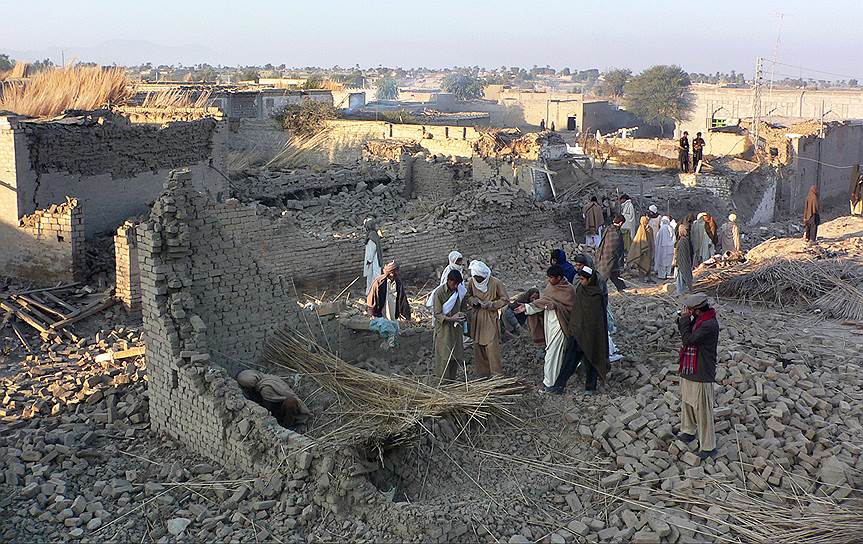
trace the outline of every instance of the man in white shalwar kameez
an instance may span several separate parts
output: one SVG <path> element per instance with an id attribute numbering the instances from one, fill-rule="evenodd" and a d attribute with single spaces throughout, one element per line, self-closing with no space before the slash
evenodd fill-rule
<path id="1" fill-rule="evenodd" d="M 366 238 L 364 256 L 363 275 L 366 279 L 367 285 L 365 294 L 369 293 L 372 283 L 382 272 L 382 250 L 380 238 L 375 221 L 371 218 L 367 218 L 364 222 L 364 226 L 366 230 Z"/>
<path id="2" fill-rule="evenodd" d="M 529 316 L 536 316 L 529 319 L 533 339 L 536 344 L 545 346 L 543 387 L 540 392 L 563 393 L 553 388 L 563 365 L 564 357 L 570 339 L 565 335 L 566 321 L 569 317 L 575 297 L 575 290 L 566 279 L 562 267 L 553 264 L 547 271 L 548 281 L 548 286 L 543 292 L 540 298 L 516 308 L 517 313 L 525 313 Z M 538 314 L 542 314 L 541 321 Z"/>
<path id="3" fill-rule="evenodd" d="M 662 216 L 659 229 L 655 238 L 655 245 L 656 249 L 655 256 L 655 268 L 657 275 L 660 279 L 666 279 L 671 273 L 675 247 L 675 238 L 670 219 L 666 216 Z"/>
<path id="4" fill-rule="evenodd" d="M 442 272 L 439 285 L 431 291 L 426 301 L 426 305 L 429 309 L 433 308 L 434 295 L 438 289 L 439 289 L 447 283 L 447 279 L 451 271 L 456 271 L 464 277 L 464 271 L 463 267 L 464 261 L 462 254 L 456 250 L 452 250 L 448 256 L 448 264 Z"/>

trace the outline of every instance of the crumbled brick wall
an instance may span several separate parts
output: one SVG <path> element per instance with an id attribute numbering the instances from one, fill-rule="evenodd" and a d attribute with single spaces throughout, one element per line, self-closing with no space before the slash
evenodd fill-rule
<path id="1" fill-rule="evenodd" d="M 473 180 L 477 183 L 491 183 L 497 185 L 505 184 L 521 188 L 530 193 L 533 191 L 533 178 L 529 164 L 534 164 L 533 161 L 508 160 L 474 155 L 471 160 Z"/>
<path id="2" fill-rule="evenodd" d="M 67 198 L 66 204 L 52 205 L 45 209 L 23 217 L 17 227 L 5 225 L 0 226 L 0 245 L 3 249 L 0 253 L 0 273 L 12 276 L 23 277 L 45 284 L 57 281 L 65 281 L 70 282 L 81 278 L 85 271 L 83 208 L 75 198 Z"/>
<path id="3" fill-rule="evenodd" d="M 109 174 L 114 178 L 127 178 L 139 173 L 162 169 L 183 167 L 208 160 L 212 152 L 212 137 L 217 125 L 216 120 L 207 118 L 189 122 L 176 122 L 160 127 L 144 124 L 125 126 L 121 123 L 112 122 L 88 125 L 64 125 L 56 123 L 25 123 L 24 130 L 30 144 L 30 156 L 32 168 L 38 175 L 56 171 L 87 176 Z"/>
<path id="4" fill-rule="evenodd" d="M 191 168 L 194 180 L 202 187 L 215 193 L 226 191 L 227 183 L 223 174 L 226 169 L 226 128 L 224 122 L 209 118 L 188 122 L 170 123 L 164 126 L 135 124 L 118 115 L 106 115 L 104 124 L 85 117 L 80 124 L 38 123 L 10 119 L 9 125 L 13 134 L 15 165 L 14 178 L 0 186 L 0 222 L 16 224 L 20 217 L 50 205 L 64 202 L 67 195 L 77 198 L 87 210 L 86 233 L 88 238 L 100 232 L 113 231 L 127 218 L 146 212 L 149 204 L 158 196 L 170 169 L 179 166 Z"/>
<path id="5" fill-rule="evenodd" d="M 205 118 L 210 118 L 221 121 L 224 117 L 220 109 L 212 107 L 196 108 L 191 107 L 187 108 L 161 108 L 143 107 L 123 106 L 113 109 L 136 124 L 154 124 L 159 125 L 169 123 L 174 123 L 179 121 L 190 122 L 196 121 Z"/>
<path id="6" fill-rule="evenodd" d="M 218 232 L 206 227 L 212 212 L 200 205 L 202 196 L 193 189 L 193 182 L 188 172 L 174 172 L 168 182 L 165 191 L 155 204 L 150 217 L 137 228 L 144 328 L 148 366 L 151 423 L 154 431 L 165 432 L 196 452 L 222 463 L 268 477 L 267 496 L 289 495 L 302 486 L 313 491 L 312 500 L 323 508 L 337 512 L 345 502 L 369 500 L 374 488 L 361 476 L 352 451 L 324 451 L 304 436 L 279 426 L 265 409 L 245 399 L 229 368 L 235 368 L 235 363 L 209 346 L 212 337 L 202 317 L 215 311 L 247 317 L 233 332 L 238 337 L 253 333 L 254 322 L 248 320 L 248 315 L 268 308 L 255 308 L 252 299 L 243 307 L 218 307 L 201 305 L 214 299 L 200 299 L 200 289 L 213 280 L 225 287 L 236 285 L 238 290 L 223 292 L 233 303 L 250 294 L 243 288 L 254 284 L 257 279 L 229 275 L 247 271 L 251 263 L 234 260 L 228 239 L 212 240 L 214 254 L 221 267 L 206 269 L 202 262 L 193 258 L 201 249 L 204 234 Z M 242 214 L 232 214 L 228 204 L 221 219 L 238 219 L 235 224 L 242 230 Z M 225 259 L 218 259 L 220 251 L 226 252 Z"/>
<path id="7" fill-rule="evenodd" d="M 127 222 L 119 227 L 114 237 L 115 261 L 115 295 L 124 305 L 129 310 L 136 310 L 140 308 L 141 295 L 140 290 L 140 278 L 138 262 L 136 227 L 132 222 Z"/>
<path id="8" fill-rule="evenodd" d="M 678 177 L 682 185 L 689 187 L 696 187 L 706 189 L 715 195 L 729 202 L 732 194 L 733 182 L 728 178 L 722 176 L 709 174 L 679 173 Z"/>
<path id="9" fill-rule="evenodd" d="M 461 185 L 461 172 L 450 163 L 437 161 L 420 155 L 413 163 L 411 178 L 414 197 L 436 200 L 449 199 L 457 194 Z"/>

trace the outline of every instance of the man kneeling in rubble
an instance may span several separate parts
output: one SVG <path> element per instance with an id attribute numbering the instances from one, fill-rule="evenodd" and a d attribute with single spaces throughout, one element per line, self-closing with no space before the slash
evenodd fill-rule
<path id="1" fill-rule="evenodd" d="M 297 423 L 302 423 L 306 421 L 311 413 L 303 402 L 281 377 L 269 374 L 265 374 L 255 370 L 248 369 L 240 372 L 236 378 L 246 397 L 266 408 L 276 418 L 280 425 L 286 428 L 292 427 Z"/>

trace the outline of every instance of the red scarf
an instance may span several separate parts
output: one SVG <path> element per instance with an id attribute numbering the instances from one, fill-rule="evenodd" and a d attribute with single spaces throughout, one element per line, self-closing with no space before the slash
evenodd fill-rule
<path id="1" fill-rule="evenodd" d="M 697 369 L 697 361 L 698 347 L 694 345 L 680 347 L 679 356 L 679 364 L 678 373 L 682 375 L 694 375 Z M 716 313 L 715 309 L 711 308 L 697 317 L 693 326 L 693 332 L 698 330 L 704 322 L 715 317 Z"/>

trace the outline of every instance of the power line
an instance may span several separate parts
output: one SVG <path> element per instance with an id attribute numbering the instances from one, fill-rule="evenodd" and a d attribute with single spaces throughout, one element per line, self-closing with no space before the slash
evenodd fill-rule
<path id="1" fill-rule="evenodd" d="M 797 69 L 803 71 L 812 72 L 835 76 L 844 78 L 855 79 L 861 79 L 861 77 L 852 75 L 844 74 L 837 73 L 810 68 L 802 66 L 785 63 L 777 61 L 770 61 L 777 65 L 784 66 Z"/>

